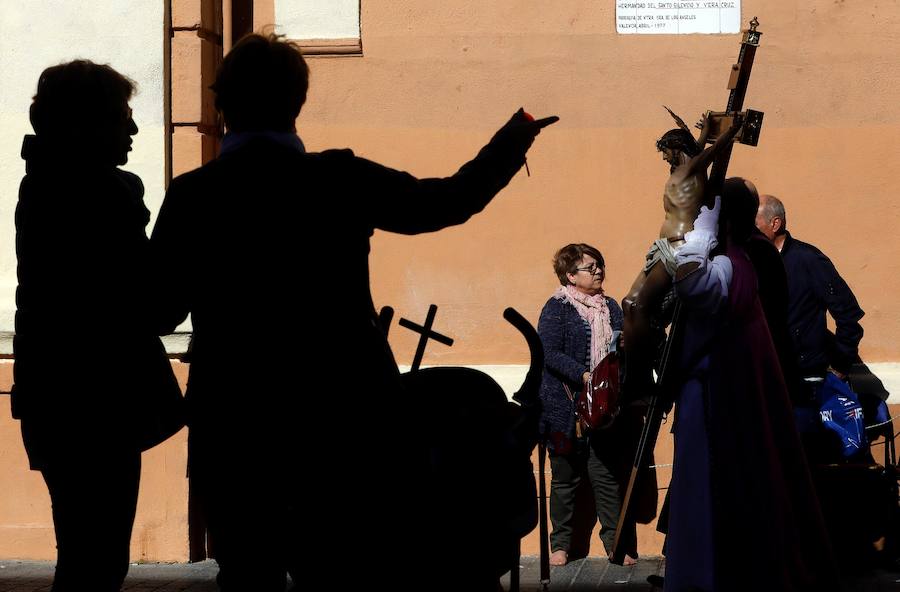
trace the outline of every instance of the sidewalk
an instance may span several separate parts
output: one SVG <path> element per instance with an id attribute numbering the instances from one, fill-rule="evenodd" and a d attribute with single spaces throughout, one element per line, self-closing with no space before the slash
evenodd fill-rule
<path id="1" fill-rule="evenodd" d="M 586 559 L 572 561 L 565 566 L 551 568 L 549 591 L 554 592 L 626 592 L 662 592 L 645 581 L 648 575 L 664 575 L 665 567 L 664 559 L 657 557 L 641 557 L 635 567 L 626 567 L 610 564 L 607 560 L 596 557 L 590 557 Z M 841 592 L 900 592 L 900 571 L 874 570 L 863 574 L 859 574 L 842 578 L 840 588 Z M 539 573 L 539 565 L 536 556 L 525 556 L 520 560 L 521 568 L 520 592 L 540 592 Z M 745 567 L 748 571 L 754 569 L 753 558 L 748 556 Z M 505 590 L 508 590 L 509 577 L 507 574 L 502 581 Z"/>
<path id="2" fill-rule="evenodd" d="M 206 561 L 190 564 L 132 564 L 123 590 L 129 592 L 217 592 L 215 577 L 218 569 L 214 561 Z M 22 561 L 0 561 L 0 592 L 48 592 L 52 583 L 54 568 L 54 562 Z"/>
<path id="3" fill-rule="evenodd" d="M 576 560 L 563 567 L 551 568 L 550 591 L 585 592 L 589 590 L 603 592 L 660 592 L 645 581 L 648 575 L 664 573 L 664 560 L 657 557 L 641 558 L 636 566 L 628 568 L 611 564 L 604 559 L 591 557 L 583 560 Z M 190 564 L 132 564 L 123 592 L 217 592 L 215 581 L 217 566 L 213 560 Z M 52 583 L 53 563 L 28 561 L 0 561 L 0 592 L 48 592 Z M 900 592 L 900 572 L 875 571 L 864 575 L 843 580 L 842 592 Z M 538 557 L 526 556 L 521 559 L 521 592 L 536 592 L 540 590 Z M 334 582 L 333 590 L 353 589 L 353 584 Z M 504 590 L 509 590 L 509 574 L 502 579 Z M 452 569 L 454 559 L 449 559 L 443 563 L 445 569 Z M 748 559 L 747 569 L 753 569 L 752 559 Z M 391 588 L 388 582 L 382 582 L 382 587 Z M 428 592 L 427 586 L 422 586 L 422 592 Z"/>
<path id="4" fill-rule="evenodd" d="M 636 566 L 628 567 L 616 565 L 598 557 L 589 557 L 585 559 L 575 560 L 562 567 L 551 567 L 550 576 L 550 590 L 556 592 L 608 591 L 635 592 L 660 592 L 648 583 L 646 579 L 648 575 L 662 575 L 664 571 L 664 559 L 657 557 L 641 557 Z M 540 580 L 540 568 L 537 556 L 523 556 L 520 561 L 520 592 L 537 592 L 541 591 Z M 501 578 L 505 590 L 509 590 L 509 574 Z"/>

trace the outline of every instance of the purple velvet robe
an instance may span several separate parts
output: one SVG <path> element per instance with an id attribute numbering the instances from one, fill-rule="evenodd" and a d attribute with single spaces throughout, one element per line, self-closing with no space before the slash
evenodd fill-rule
<path id="1" fill-rule="evenodd" d="M 704 262 L 699 269 L 676 284 L 686 317 L 680 392 L 676 401 L 675 456 L 670 492 L 670 518 L 667 545 L 665 591 L 804 591 L 836 589 L 838 585 L 826 532 L 793 419 L 791 406 L 777 357 L 758 297 L 756 273 L 744 250 L 732 245 L 725 255 Z"/>

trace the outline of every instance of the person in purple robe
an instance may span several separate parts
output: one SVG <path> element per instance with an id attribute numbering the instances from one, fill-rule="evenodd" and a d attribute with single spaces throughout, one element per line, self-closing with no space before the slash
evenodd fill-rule
<path id="1" fill-rule="evenodd" d="M 683 309 L 684 339 L 679 349 L 675 427 L 675 455 L 670 490 L 670 510 L 664 591 L 828 591 L 837 585 L 830 549 L 806 463 L 793 420 L 789 397 L 759 298 L 757 272 L 742 245 L 749 236 L 752 219 L 745 223 L 737 214 L 740 209 L 724 207 L 721 250 L 715 251 L 721 200 L 718 196 L 713 209 L 703 207 L 676 258 L 675 286 Z"/>

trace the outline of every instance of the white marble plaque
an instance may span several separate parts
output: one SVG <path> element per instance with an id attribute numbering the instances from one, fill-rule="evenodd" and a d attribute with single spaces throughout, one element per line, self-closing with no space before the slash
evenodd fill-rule
<path id="1" fill-rule="evenodd" d="M 722 34 L 739 33 L 741 28 L 741 0 L 616 0 L 616 22 L 617 32 L 621 34 Z"/>
<path id="2" fill-rule="evenodd" d="M 316 39 L 354 39 L 360 37 L 360 7 L 359 0 L 275 0 L 276 31 L 291 39 L 307 40 Z"/>

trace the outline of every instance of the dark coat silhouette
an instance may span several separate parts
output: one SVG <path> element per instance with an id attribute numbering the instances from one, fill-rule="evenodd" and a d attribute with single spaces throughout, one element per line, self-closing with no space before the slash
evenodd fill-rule
<path id="1" fill-rule="evenodd" d="M 209 518 L 220 566 L 220 582 L 227 581 L 226 563 L 249 565 L 260 574 L 254 561 L 283 562 L 297 570 L 300 555 L 294 543 L 302 538 L 321 574 L 323 565 L 343 564 L 350 539 L 376 537 L 362 561 L 368 566 L 388 566 L 393 559 L 426 572 L 429 503 L 425 481 L 427 461 L 422 431 L 427 426 L 413 398 L 402 389 L 396 363 L 378 323 L 369 288 L 368 254 L 374 229 L 410 234 L 432 231 L 463 222 L 483 208 L 520 168 L 533 135 L 516 142 L 500 134 L 471 161 L 447 179 L 420 179 L 358 157 L 348 149 L 309 154 L 266 137 L 253 138 L 201 168 L 176 178 L 171 184 L 151 239 L 165 295 L 160 302 L 165 323 L 171 330 L 191 312 L 194 338 L 187 396 L 190 416 L 191 472 L 209 506 Z M 256 589 L 278 588 L 276 580 L 255 583 Z M 360 579 L 372 577 L 367 569 L 359 568 Z"/>
<path id="2" fill-rule="evenodd" d="M 776 247 L 760 231 L 754 231 L 743 246 L 757 273 L 759 297 L 779 360 L 779 364 L 790 396 L 795 405 L 807 401 L 809 388 L 805 385 L 797 363 L 788 325 L 788 280 L 783 263 Z"/>
<path id="3" fill-rule="evenodd" d="M 130 537 L 138 493 L 141 451 L 178 429 L 177 417 L 165 433 L 159 433 L 153 401 L 164 392 L 175 408 L 181 395 L 149 313 L 149 242 L 144 230 L 150 216 L 142 201 L 143 187 L 139 177 L 69 151 L 32 135 L 22 148 L 28 171 L 22 182 L 16 213 L 16 241 L 18 272 L 13 405 L 13 415 L 21 420 L 23 439 L 32 468 L 41 470 L 50 492 L 58 552 L 54 590 L 118 591 L 128 569 Z"/>
<path id="4" fill-rule="evenodd" d="M 47 455 L 72 446 L 140 450 L 148 447 L 142 415 L 159 389 L 178 390 L 150 315 L 149 242 L 144 230 L 150 215 L 143 202 L 143 186 L 137 175 L 111 167 L 81 161 L 30 135 L 22 148 L 28 171 L 22 182 L 16 213 L 18 276 L 15 347 L 15 384 L 12 400 L 14 416 L 22 419 L 25 445 L 33 468 L 42 468 Z M 93 364 L 98 366 L 97 372 L 84 371 Z"/>
<path id="5" fill-rule="evenodd" d="M 741 246 L 731 245 L 726 249 L 732 276 L 724 287 L 709 261 L 675 284 L 686 313 L 685 346 L 681 353 L 683 375 L 676 404 L 675 445 L 667 551 L 666 590 L 702 589 L 707 590 L 832 590 L 836 584 L 833 561 L 806 462 L 795 427 L 788 392 L 778 368 L 777 356 L 759 298 L 757 274 L 750 259 Z M 757 568 L 748 572 L 742 564 L 750 553 L 765 559 Z M 745 528 L 749 524 L 766 526 L 762 528 Z"/>

